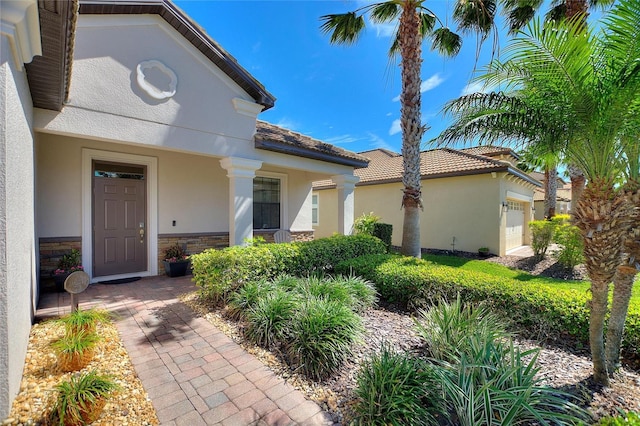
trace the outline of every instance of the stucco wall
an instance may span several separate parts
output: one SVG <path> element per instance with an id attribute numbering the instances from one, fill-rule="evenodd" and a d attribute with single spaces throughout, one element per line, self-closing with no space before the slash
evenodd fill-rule
<path id="1" fill-rule="evenodd" d="M 16 67 L 7 37 L 3 34 L 1 38 L 0 53 L 1 60 L 0 65 L 0 419 L 8 415 L 11 402 L 19 390 L 36 296 L 34 238 L 33 139 L 31 124 L 33 110 L 25 72 Z"/>
<path id="2" fill-rule="evenodd" d="M 482 246 L 489 247 L 492 253 L 500 253 L 500 227 L 502 219 L 500 204 L 503 177 L 499 174 L 494 177 L 490 174 L 423 180 L 423 189 L 424 210 L 421 216 L 421 247 L 451 250 L 454 236 L 456 250 L 474 252 Z M 382 221 L 393 225 L 392 244 L 401 245 L 404 212 L 401 208 L 402 186 L 399 182 L 379 185 L 358 185 L 355 190 L 355 216 L 371 212 L 381 217 Z M 337 190 L 331 189 L 315 191 L 319 196 L 319 227 L 314 227 L 317 237 L 328 236 L 337 231 L 337 223 L 333 218 L 337 209 Z"/>
<path id="3" fill-rule="evenodd" d="M 229 231 L 229 217 L 228 202 L 229 182 L 226 171 L 220 165 L 219 158 L 191 155 L 182 153 L 75 138 L 57 135 L 37 134 L 37 210 L 39 238 L 81 236 L 81 184 L 82 178 L 81 174 L 82 148 L 110 151 L 120 151 L 132 154 L 156 157 L 158 162 L 158 234 L 175 234 Z M 287 176 L 288 222 L 285 227 L 295 231 L 311 231 L 311 200 L 310 179 L 306 172 L 269 167 L 269 171 Z"/>

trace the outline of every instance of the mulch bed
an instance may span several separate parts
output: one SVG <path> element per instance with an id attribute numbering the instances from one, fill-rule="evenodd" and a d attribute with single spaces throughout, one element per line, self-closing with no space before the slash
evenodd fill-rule
<path id="1" fill-rule="evenodd" d="M 286 365 L 278 353 L 273 353 L 247 342 L 242 335 L 242 324 L 229 320 L 222 309 L 207 305 L 193 294 L 183 299 L 189 305 L 267 365 L 278 374 L 313 400 L 319 403 L 324 410 L 331 413 L 336 424 L 347 424 L 352 415 L 356 399 L 353 393 L 360 364 L 371 354 L 379 350 L 384 343 L 401 350 L 420 351 L 421 341 L 413 330 L 413 321 L 410 314 L 390 305 L 381 305 L 366 312 L 363 316 L 366 331 L 363 342 L 354 348 L 354 353 L 337 375 L 320 383 L 310 381 L 298 374 Z M 626 367 L 618 372 L 608 388 L 601 388 L 592 381 L 591 377 L 593 368 L 588 349 L 568 340 L 557 342 L 540 342 L 518 338 L 516 344 L 523 349 L 541 348 L 538 360 L 539 376 L 544 384 L 564 391 L 574 395 L 579 404 L 590 411 L 595 421 L 603 417 L 617 414 L 621 411 L 640 411 L 640 375 L 637 370 Z M 512 256 L 494 257 L 485 260 L 524 270 L 535 275 L 567 279 L 586 279 L 586 272 L 582 266 L 576 267 L 574 271 L 565 271 L 550 255 L 541 262 L 536 262 L 532 259 Z M 477 254 L 456 252 L 455 254 L 471 258 L 479 258 Z"/>

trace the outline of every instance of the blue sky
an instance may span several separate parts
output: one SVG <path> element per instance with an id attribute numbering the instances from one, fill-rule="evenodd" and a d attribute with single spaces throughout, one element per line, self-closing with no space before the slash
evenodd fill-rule
<path id="1" fill-rule="evenodd" d="M 397 61 L 391 62 L 387 54 L 394 26 L 375 26 L 368 22 L 367 28 L 357 43 L 351 46 L 331 45 L 328 36 L 320 32 L 321 15 L 351 11 L 365 4 L 360 1 L 314 1 L 310 0 L 270 1 L 174 0 L 176 4 L 204 28 L 206 32 L 234 57 L 277 98 L 275 107 L 258 115 L 261 119 L 356 152 L 382 148 L 401 152 L 400 113 L 400 71 Z M 428 42 L 423 46 L 422 87 L 422 120 L 431 127 L 423 139 L 428 141 L 446 127 L 446 121 L 439 113 L 444 103 L 470 90 L 469 83 L 474 67 L 481 67 L 489 61 L 492 51 L 492 40 L 487 40 L 476 62 L 476 40 L 474 35 L 465 38 L 462 52 L 455 58 L 445 59 L 429 49 Z M 425 2 L 445 23 L 449 20 L 453 2 L 436 0 Z M 507 45 L 503 38 L 501 46 Z"/>

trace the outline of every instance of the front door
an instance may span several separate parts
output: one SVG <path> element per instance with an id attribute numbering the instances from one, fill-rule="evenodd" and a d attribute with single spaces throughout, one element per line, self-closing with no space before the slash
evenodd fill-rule
<path id="1" fill-rule="evenodd" d="M 95 162 L 93 168 L 93 277 L 132 273 L 146 271 L 147 267 L 146 200 L 145 167 L 125 164 Z"/>

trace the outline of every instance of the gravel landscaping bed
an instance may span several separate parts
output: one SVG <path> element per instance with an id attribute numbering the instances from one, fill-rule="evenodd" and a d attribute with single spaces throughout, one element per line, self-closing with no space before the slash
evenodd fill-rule
<path id="1" fill-rule="evenodd" d="M 64 327 L 51 320 L 35 324 L 31 329 L 23 375 L 19 393 L 14 401 L 9 417 L 2 421 L 0 425 L 49 425 L 47 418 L 56 395 L 54 387 L 76 373 L 65 373 L 59 370 L 56 356 L 50 344 L 64 335 Z M 109 399 L 99 419 L 91 424 L 98 426 L 122 425 L 141 426 L 159 425 L 154 408 L 134 370 L 126 350 L 120 340 L 116 326 L 111 323 L 97 325 L 97 333 L 102 337 L 96 347 L 94 358 L 82 371 L 98 370 L 100 374 L 110 375 L 120 388 Z"/>

